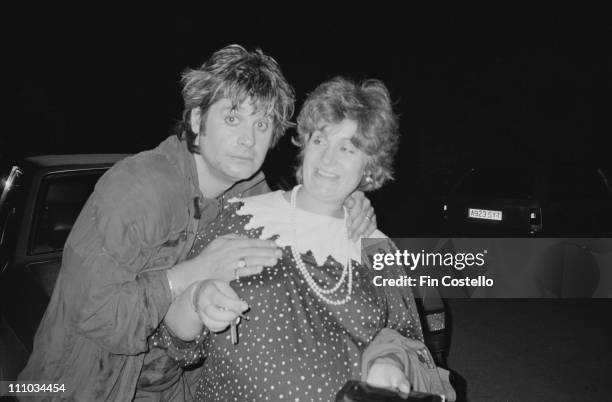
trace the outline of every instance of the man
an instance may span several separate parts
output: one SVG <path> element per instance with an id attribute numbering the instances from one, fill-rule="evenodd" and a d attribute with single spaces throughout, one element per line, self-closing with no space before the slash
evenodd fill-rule
<path id="1" fill-rule="evenodd" d="M 236 276 L 252 275 L 275 263 L 280 254 L 274 242 L 226 236 L 215 239 L 198 257 L 185 260 L 198 231 L 205 231 L 210 222 L 219 218 L 224 203 L 231 197 L 254 195 L 269 191 L 260 169 L 266 154 L 289 126 L 294 107 L 294 94 L 275 61 L 260 51 L 249 52 L 236 44 L 218 51 L 198 69 L 183 74 L 184 113 L 176 137 L 170 137 L 153 150 L 143 152 L 118 163 L 101 178 L 78 218 L 65 245 L 62 267 L 49 305 L 35 337 L 33 353 L 19 380 L 64 384 L 66 391 L 58 397 L 82 400 L 119 400 L 165 394 L 164 398 L 187 399 L 189 394 L 179 371 L 149 339 L 163 318 L 172 300 L 193 282 L 212 278 L 230 280 Z M 215 306 L 200 312 L 205 325 L 213 331 L 223 330 L 247 307 L 228 287 L 212 289 L 206 298 Z M 369 202 L 360 194 L 351 210 L 350 233 L 369 233 L 376 227 Z"/>

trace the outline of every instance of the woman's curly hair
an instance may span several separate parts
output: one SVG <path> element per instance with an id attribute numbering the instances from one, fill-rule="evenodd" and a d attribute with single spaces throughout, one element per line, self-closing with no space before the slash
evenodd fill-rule
<path id="1" fill-rule="evenodd" d="M 306 145 L 312 134 L 326 124 L 336 124 L 347 118 L 357 123 L 357 133 L 351 140 L 356 147 L 364 152 L 369 158 L 364 175 L 357 189 L 364 191 L 371 191 L 379 188 L 388 180 L 393 179 L 393 160 L 399 144 L 398 117 L 393 110 L 388 89 L 380 80 L 369 79 L 356 83 L 343 77 L 336 77 L 319 85 L 307 98 L 297 118 L 297 127 L 298 135 L 293 142 L 301 148 L 299 156 L 299 163 L 296 175 L 298 182 L 302 182 L 302 163 Z"/>

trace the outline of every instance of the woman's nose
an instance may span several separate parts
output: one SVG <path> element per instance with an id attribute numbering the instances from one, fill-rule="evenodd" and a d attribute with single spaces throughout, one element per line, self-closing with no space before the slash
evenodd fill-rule
<path id="1" fill-rule="evenodd" d="M 334 147 L 332 147 L 328 146 L 323 152 L 321 159 L 325 164 L 332 164 L 334 160 L 335 156 L 335 151 Z"/>

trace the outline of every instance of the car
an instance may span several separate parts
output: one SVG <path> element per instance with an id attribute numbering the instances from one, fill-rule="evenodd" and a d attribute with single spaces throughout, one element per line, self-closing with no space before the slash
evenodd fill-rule
<path id="1" fill-rule="evenodd" d="M 83 154 L 79 155 L 53 155 L 30 157 L 0 169 L 0 367 L 0 380 L 14 379 L 24 366 L 31 351 L 34 335 L 50 298 L 59 271 L 64 243 L 79 213 L 101 175 L 116 162 L 124 158 L 127 154 Z"/>
<path id="2" fill-rule="evenodd" d="M 558 164 L 528 166 L 484 166 L 472 168 L 458 180 L 451 190 L 442 212 L 446 222 L 446 232 L 453 236 L 465 235 L 534 236 L 552 237 L 563 236 L 609 236 L 612 232 L 612 191 L 609 179 L 603 168 L 597 166 Z"/>

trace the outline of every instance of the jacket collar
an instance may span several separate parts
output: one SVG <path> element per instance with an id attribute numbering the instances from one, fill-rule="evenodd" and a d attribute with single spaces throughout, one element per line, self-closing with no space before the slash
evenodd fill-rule
<path id="1" fill-rule="evenodd" d="M 193 196 L 204 200 L 203 194 L 200 189 L 194 155 L 190 153 L 184 141 L 179 140 L 174 134 L 160 144 L 160 148 L 165 151 L 168 155 L 176 157 L 176 162 L 185 175 L 188 179 L 193 192 Z M 265 181 L 265 174 L 260 170 L 255 175 L 248 179 L 236 183 L 217 198 L 223 198 L 228 199 L 248 190 Z"/>

